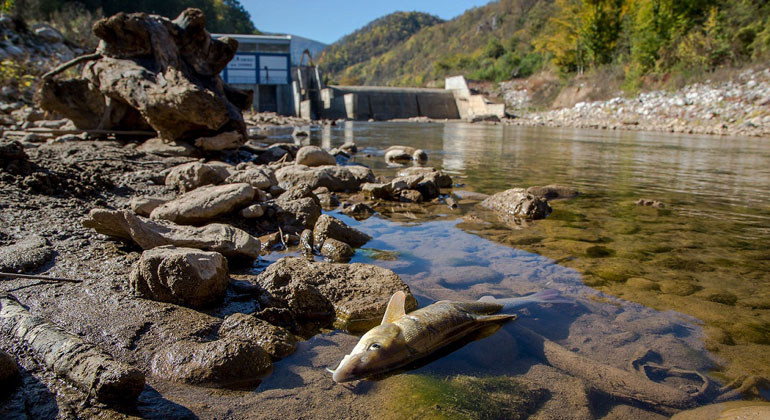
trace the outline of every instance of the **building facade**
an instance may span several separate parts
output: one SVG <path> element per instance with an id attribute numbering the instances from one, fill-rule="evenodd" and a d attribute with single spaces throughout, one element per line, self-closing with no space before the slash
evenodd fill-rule
<path id="1" fill-rule="evenodd" d="M 230 34 L 211 34 L 215 38 L 220 38 L 225 36 L 235 39 L 240 43 L 235 56 L 222 72 L 222 77 L 225 82 L 240 89 L 249 89 L 254 91 L 253 110 L 260 112 L 276 112 L 280 114 L 289 115 L 294 113 L 293 95 L 291 85 L 291 35 L 252 35 Z"/>

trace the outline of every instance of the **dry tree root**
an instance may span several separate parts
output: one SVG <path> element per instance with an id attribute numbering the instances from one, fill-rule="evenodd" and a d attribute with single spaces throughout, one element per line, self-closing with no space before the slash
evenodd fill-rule
<path id="1" fill-rule="evenodd" d="M 145 378 L 142 372 L 116 360 L 93 345 L 87 343 L 77 336 L 69 333 L 39 317 L 34 316 L 10 295 L 0 296 L 0 332 L 12 339 L 23 343 L 29 347 L 37 360 L 51 371 L 100 401 L 106 403 L 123 403 L 134 404 L 145 386 Z"/>
<path id="2" fill-rule="evenodd" d="M 697 403 L 696 398 L 678 389 L 652 381 L 630 372 L 600 363 L 586 358 L 566 349 L 558 344 L 545 338 L 522 326 L 513 324 L 511 331 L 528 352 L 552 366 L 569 374 L 585 380 L 591 387 L 613 397 L 650 406 L 661 412 L 672 412 L 694 407 Z"/>

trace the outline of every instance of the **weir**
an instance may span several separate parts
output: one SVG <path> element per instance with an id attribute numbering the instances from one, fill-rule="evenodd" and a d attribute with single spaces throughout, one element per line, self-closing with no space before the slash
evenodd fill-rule
<path id="1" fill-rule="evenodd" d="M 505 116 L 504 104 L 494 104 L 481 95 L 472 92 L 463 76 L 447 77 L 444 89 L 365 86 L 324 86 L 319 70 L 312 65 L 308 67 L 297 67 L 292 85 L 296 116 L 313 119 L 385 120 L 424 117 L 435 119 L 461 119 L 465 120 L 500 119 Z"/>

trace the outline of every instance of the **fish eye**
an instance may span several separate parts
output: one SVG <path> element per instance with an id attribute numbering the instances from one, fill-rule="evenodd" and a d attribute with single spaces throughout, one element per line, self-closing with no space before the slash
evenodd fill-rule
<path id="1" fill-rule="evenodd" d="M 374 343 L 370 345 L 369 349 L 372 350 L 376 350 L 382 348 L 381 344 L 377 343 Z"/>

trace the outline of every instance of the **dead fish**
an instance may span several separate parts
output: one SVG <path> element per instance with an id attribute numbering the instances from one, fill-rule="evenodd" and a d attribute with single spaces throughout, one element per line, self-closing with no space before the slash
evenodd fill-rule
<path id="1" fill-rule="evenodd" d="M 328 369 L 333 375 L 333 380 L 339 383 L 362 379 L 387 373 L 430 355 L 438 350 L 467 337 L 483 338 L 495 332 L 506 322 L 516 319 L 517 315 L 501 313 L 529 303 L 566 303 L 557 290 L 547 290 L 524 297 L 505 299 L 496 299 L 490 296 L 483 297 L 477 301 L 466 302 L 440 301 L 406 314 L 404 309 L 406 296 L 403 291 L 397 292 L 391 297 L 381 324 L 364 334 L 351 352 L 346 355 L 335 370 Z"/>

